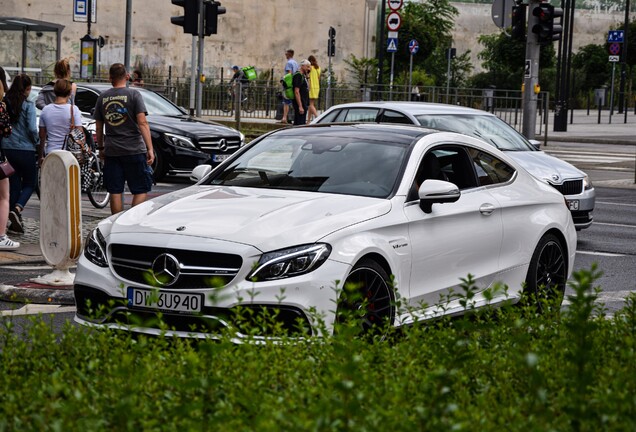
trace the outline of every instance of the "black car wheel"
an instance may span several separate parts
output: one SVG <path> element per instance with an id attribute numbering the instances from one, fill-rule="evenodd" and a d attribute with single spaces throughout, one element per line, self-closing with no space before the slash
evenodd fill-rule
<path id="1" fill-rule="evenodd" d="M 362 335 L 384 334 L 395 318 L 395 300 L 393 288 L 388 275 L 382 267 L 371 259 L 363 259 L 355 265 L 345 282 L 338 304 L 336 316 L 336 325 L 346 325 L 346 323 L 352 323 L 359 328 Z"/>
<path id="2" fill-rule="evenodd" d="M 559 306 L 562 301 L 565 289 L 567 278 L 567 263 L 565 254 L 561 243 L 555 235 L 551 234 L 546 234 L 539 242 L 536 247 L 531 260 L 526 279 L 526 290 L 528 295 L 533 297 L 538 311 L 542 312 L 546 301 L 556 301 Z"/>
<path id="3" fill-rule="evenodd" d="M 164 177 L 166 173 L 165 160 L 165 155 L 160 149 L 156 148 L 154 150 L 155 158 L 153 163 L 151 166 L 153 170 L 153 176 L 155 181 L 159 181 Z"/>

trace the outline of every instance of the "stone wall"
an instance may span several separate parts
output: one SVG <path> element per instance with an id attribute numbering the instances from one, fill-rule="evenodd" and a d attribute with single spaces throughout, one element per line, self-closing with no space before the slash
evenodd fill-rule
<path id="1" fill-rule="evenodd" d="M 337 51 L 333 59 L 336 76 L 341 80 L 347 79 L 344 61 L 351 53 L 359 57 L 374 56 L 376 14 L 379 5 L 370 13 L 365 0 L 326 0 L 310 2 L 295 0 L 223 0 L 222 4 L 228 11 L 219 18 L 219 34 L 205 38 L 204 71 L 207 77 L 218 77 L 222 69 L 228 77 L 231 65 L 256 65 L 260 70 L 273 68 L 276 73 L 282 73 L 285 49 L 290 47 L 296 50 L 296 59 L 304 58 L 311 54 L 315 55 L 323 68 L 327 65 L 326 48 L 328 30 L 331 25 L 337 30 Z M 191 36 L 183 34 L 181 28 L 170 24 L 170 16 L 179 15 L 182 9 L 173 5 L 167 0 L 133 0 L 133 37 L 131 62 L 164 75 L 171 65 L 175 76 L 183 76 L 190 73 Z M 22 17 L 65 25 L 62 35 L 62 57 L 72 57 L 75 71 L 79 62 L 80 39 L 87 31 L 87 24 L 72 22 L 73 1 L 69 0 L 27 0 L 20 2 L 1 0 L 0 15 L 7 17 Z M 91 26 L 91 35 L 105 37 L 106 43 L 97 58 L 104 71 L 112 62 L 123 62 L 126 0 L 97 0 L 97 22 Z M 477 42 L 477 35 L 498 32 L 490 17 L 491 4 L 454 3 L 460 12 L 455 27 L 455 45 L 459 54 L 470 49 L 476 72 L 481 69 L 477 55 L 482 48 Z M 619 11 L 606 12 L 600 9 L 577 11 L 575 27 L 574 49 L 590 43 L 604 43 L 608 27 L 623 20 L 623 13 Z M 51 34 L 38 35 L 28 32 L 28 66 L 50 70 L 55 60 L 55 43 Z M 0 65 L 13 66 L 20 62 L 21 33 L 0 30 Z"/>

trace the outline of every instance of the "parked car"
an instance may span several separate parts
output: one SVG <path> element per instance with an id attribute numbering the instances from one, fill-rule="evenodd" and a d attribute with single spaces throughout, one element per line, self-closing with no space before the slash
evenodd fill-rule
<path id="1" fill-rule="evenodd" d="M 577 235 L 563 196 L 553 188 L 531 176 L 513 158 L 478 139 L 459 134 L 400 125 L 329 125 L 280 129 L 255 140 L 212 171 L 210 166 L 197 166 L 192 175 L 201 180 L 195 185 L 151 200 L 102 221 L 87 237 L 84 252 L 78 263 L 73 289 L 77 307 L 76 323 L 154 334 L 204 338 L 219 332 L 220 327 L 242 328 L 233 319 L 238 308 L 269 312 L 282 328 L 291 332 L 300 325 L 305 336 L 330 331 L 347 309 L 365 315 L 361 326 L 368 332 L 384 321 L 398 327 L 421 319 L 465 312 L 464 305 L 451 294 L 459 291 L 460 279 L 472 274 L 478 289 L 471 303 L 476 307 L 519 299 L 524 281 L 528 290 L 560 298 L 573 267 Z M 367 300 L 348 301 L 341 287 L 352 286 Z M 509 291 L 486 292 L 498 282 L 508 285 Z M 160 313 L 165 326 L 161 328 L 154 317 Z"/>
<path id="2" fill-rule="evenodd" d="M 436 129 L 461 133 L 479 138 L 503 151 L 516 160 L 533 175 L 561 192 L 566 198 L 577 230 L 587 228 L 592 224 L 595 201 L 595 190 L 587 174 L 570 164 L 540 150 L 538 141 L 531 143 L 509 125 L 494 115 L 484 111 L 452 105 L 415 102 L 364 102 L 338 105 L 332 107 L 313 121 L 317 124 L 339 122 L 366 122 L 412 124 Z"/>
<path id="3" fill-rule="evenodd" d="M 210 121 L 194 118 L 160 94 L 147 89 L 134 88 L 142 94 L 148 114 L 147 118 L 149 125 L 156 157 L 153 167 L 155 179 L 159 180 L 167 174 L 190 173 L 195 166 L 202 164 L 217 165 L 241 147 L 245 143 L 243 134 L 235 129 Z M 93 114 L 98 95 L 112 87 L 110 85 L 78 83 L 75 102 L 82 112 Z"/>

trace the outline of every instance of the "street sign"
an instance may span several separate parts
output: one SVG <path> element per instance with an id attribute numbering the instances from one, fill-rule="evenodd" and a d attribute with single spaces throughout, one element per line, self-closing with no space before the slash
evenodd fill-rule
<path id="1" fill-rule="evenodd" d="M 412 55 L 413 55 L 417 53 L 419 49 L 419 45 L 417 41 L 417 40 L 414 39 L 410 41 L 408 45 L 409 51 L 411 54 Z"/>
<path id="2" fill-rule="evenodd" d="M 608 34 L 607 42 L 610 43 L 623 43 L 624 41 L 624 30 L 615 30 L 613 31 L 609 31 Z"/>
<path id="3" fill-rule="evenodd" d="M 512 26 L 512 8 L 515 3 L 515 0 L 494 0 L 491 9 L 491 16 L 494 24 L 498 27 L 503 29 Z"/>
<path id="4" fill-rule="evenodd" d="M 389 31 L 396 31 L 401 27 L 402 21 L 401 15 L 397 12 L 392 12 L 388 14 L 386 21 L 387 27 Z"/>
<path id="5" fill-rule="evenodd" d="M 387 52 L 392 52 L 390 53 L 397 52 L 397 48 L 398 40 L 397 38 L 388 38 Z"/>
<path id="6" fill-rule="evenodd" d="M 403 4 L 403 0 L 389 0 L 388 3 L 389 8 L 393 11 L 396 11 L 402 8 Z"/>
<path id="7" fill-rule="evenodd" d="M 91 1 L 91 23 L 96 23 L 96 0 L 74 0 L 73 17 L 73 22 L 87 22 L 88 9 L 89 7 L 88 2 Z"/>
<path id="8" fill-rule="evenodd" d="M 398 32 L 393 31 L 389 31 L 388 34 L 388 38 L 393 38 L 397 39 L 398 37 Z"/>
<path id="9" fill-rule="evenodd" d="M 610 43 L 608 47 L 609 54 L 615 56 L 620 56 L 622 49 L 622 45 L 617 42 L 613 42 L 615 43 Z"/>
<path id="10" fill-rule="evenodd" d="M 609 58 L 609 62 L 616 63 L 620 61 L 620 56 L 616 55 L 610 55 Z"/>

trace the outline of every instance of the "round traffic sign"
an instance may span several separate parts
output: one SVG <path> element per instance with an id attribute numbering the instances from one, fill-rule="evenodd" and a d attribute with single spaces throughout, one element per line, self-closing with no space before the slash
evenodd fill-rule
<path id="1" fill-rule="evenodd" d="M 401 15 L 397 12 L 392 12 L 388 14 L 386 21 L 387 27 L 389 31 L 396 31 L 401 27 L 402 21 Z"/>
<path id="2" fill-rule="evenodd" d="M 417 40 L 414 39 L 410 41 L 408 45 L 409 50 L 412 55 L 417 53 L 419 49 L 419 45 L 417 41 Z"/>
<path id="3" fill-rule="evenodd" d="M 396 11 L 402 8 L 403 4 L 403 0 L 389 0 L 388 3 L 389 8 L 393 11 Z"/>
<path id="4" fill-rule="evenodd" d="M 611 43 L 609 46 L 609 53 L 613 55 L 619 55 L 621 52 L 621 47 L 619 43 Z"/>

